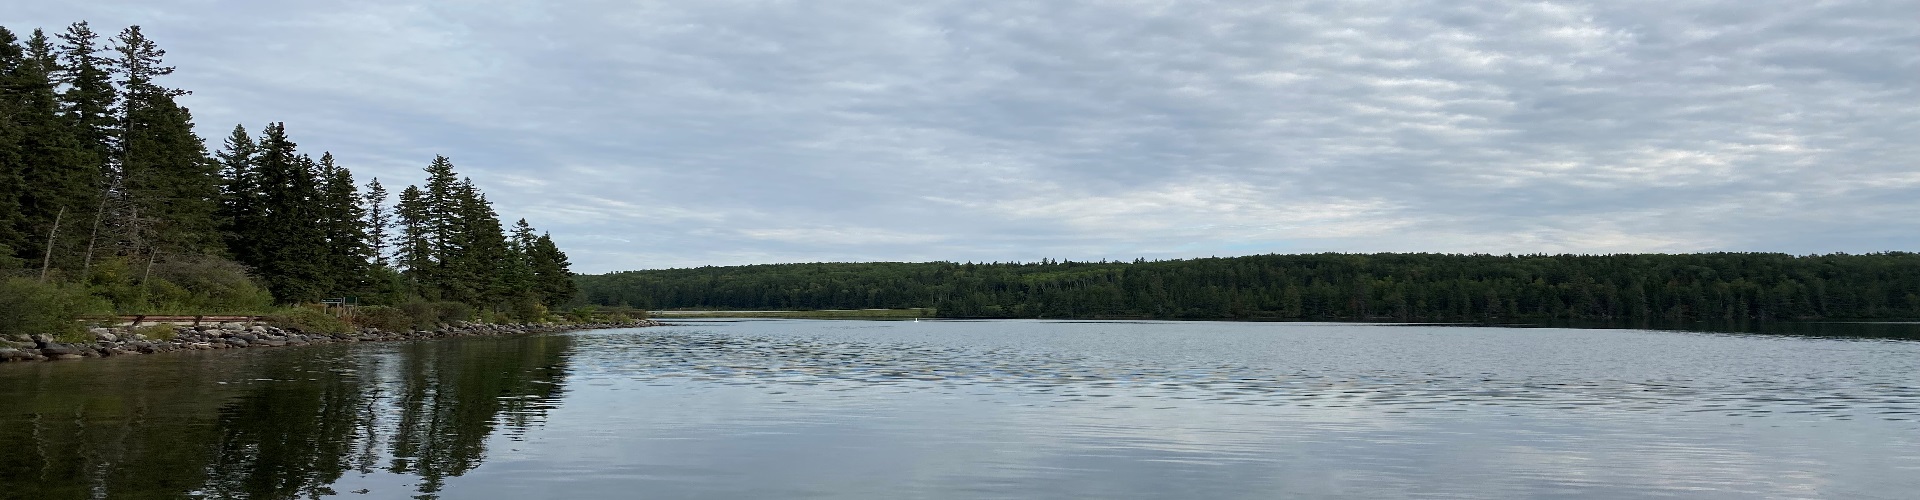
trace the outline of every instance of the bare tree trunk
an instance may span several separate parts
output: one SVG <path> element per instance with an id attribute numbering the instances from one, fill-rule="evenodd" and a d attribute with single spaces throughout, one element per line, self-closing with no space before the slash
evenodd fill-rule
<path id="1" fill-rule="evenodd" d="M 51 254 L 53 253 L 55 241 L 59 227 L 65 211 L 65 207 L 63 205 L 57 215 L 47 240 L 43 260 L 43 267 L 39 279 L 42 284 L 46 281 L 50 266 Z"/>
<path id="2" fill-rule="evenodd" d="M 81 279 L 89 279 L 91 263 L 96 246 L 99 234 L 100 225 L 105 213 L 109 196 L 107 193 L 102 193 L 102 197 L 93 222 L 91 234 L 88 243 L 83 263 L 83 271 L 81 275 Z"/>

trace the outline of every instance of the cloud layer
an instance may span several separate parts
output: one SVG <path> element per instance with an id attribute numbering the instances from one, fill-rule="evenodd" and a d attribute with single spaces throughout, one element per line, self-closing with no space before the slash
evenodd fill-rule
<path id="1" fill-rule="evenodd" d="M 333 151 L 343 164 L 391 184 L 413 182 L 433 154 L 447 154 L 497 202 L 499 211 L 552 231 L 582 272 L 699 265 L 832 260 L 995 260 L 1163 258 L 1304 251 L 1575 252 L 1780 251 L 1797 253 L 1913 249 L 1920 240 L 1920 27 L 1909 1 L 1315 2 L 1090 1 L 1005 3 L 848 1 L 552 2 L 497 0 L 462 2 L 108 0 L 16 7 L 0 22 L 19 31 L 88 19 L 102 32 L 138 23 L 166 49 L 205 136 L 217 140 L 233 125 L 284 121 L 304 149 Z"/>

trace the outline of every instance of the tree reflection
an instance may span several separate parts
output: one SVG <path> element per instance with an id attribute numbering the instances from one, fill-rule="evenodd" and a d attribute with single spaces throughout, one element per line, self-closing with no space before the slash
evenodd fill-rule
<path id="1" fill-rule="evenodd" d="M 327 346 L 285 350 L 183 354 L 132 359 L 0 366 L 0 444 L 0 498 L 315 498 L 338 493 L 331 487 L 345 475 L 392 473 L 417 476 L 419 498 L 435 498 L 447 480 L 472 470 L 485 460 L 487 439 L 500 427 L 513 436 L 539 424 L 561 393 L 570 338 L 562 336 L 469 339 L 386 346 Z"/>

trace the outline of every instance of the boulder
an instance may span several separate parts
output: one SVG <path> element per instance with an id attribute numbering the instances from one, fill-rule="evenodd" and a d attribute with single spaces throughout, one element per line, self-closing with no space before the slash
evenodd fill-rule
<path id="1" fill-rule="evenodd" d="M 82 353 L 84 350 L 67 344 L 49 343 L 46 346 L 39 349 L 40 354 L 51 357 L 56 357 L 64 355 L 77 355 Z"/>
<path id="2" fill-rule="evenodd" d="M 93 329 L 98 331 L 93 333 L 96 340 L 104 342 L 116 342 L 119 340 L 117 335 L 103 329 Z"/>

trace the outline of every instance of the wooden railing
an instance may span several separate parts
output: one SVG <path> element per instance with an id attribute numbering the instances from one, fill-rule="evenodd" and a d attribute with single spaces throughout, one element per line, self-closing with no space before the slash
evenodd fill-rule
<path id="1" fill-rule="evenodd" d="M 163 323 L 196 326 L 209 323 L 242 323 L 250 325 L 261 320 L 263 316 L 211 315 L 119 315 L 117 316 L 105 316 L 83 317 L 82 321 L 115 321 L 119 324 L 136 327 L 145 324 L 158 324 Z"/>

